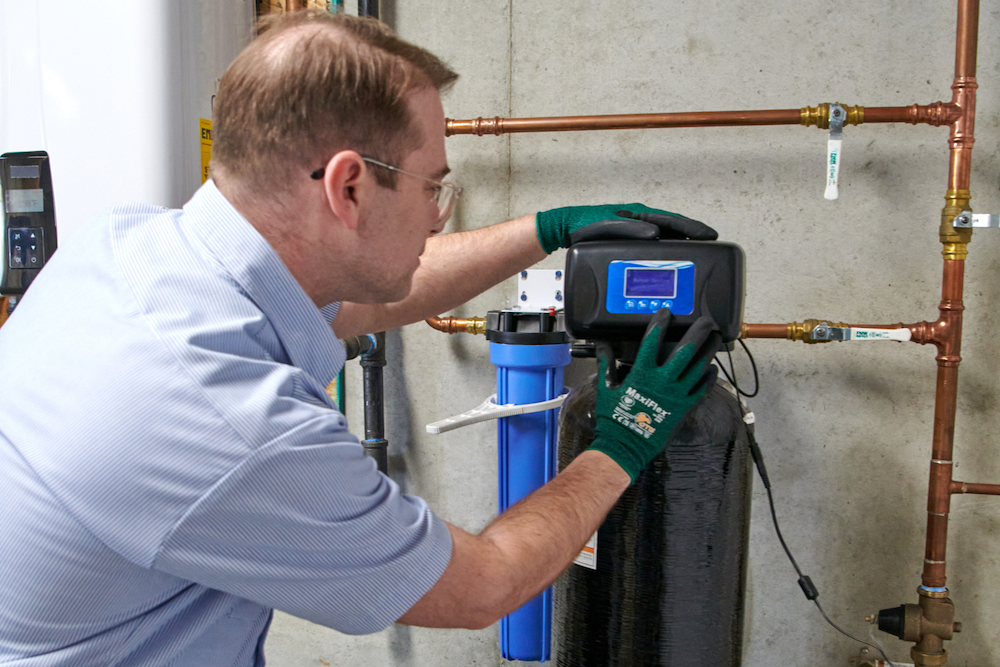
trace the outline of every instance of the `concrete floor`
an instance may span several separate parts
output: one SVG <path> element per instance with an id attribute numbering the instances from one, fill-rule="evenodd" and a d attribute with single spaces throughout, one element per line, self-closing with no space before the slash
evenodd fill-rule
<path id="1" fill-rule="evenodd" d="M 847 127 L 844 138 L 839 201 L 823 200 L 826 133 L 815 128 L 789 127 L 652 130 L 453 137 L 447 141 L 451 166 L 466 192 L 448 231 L 471 229 L 553 206 L 639 201 L 701 219 L 747 251 L 747 323 L 821 320 L 882 323 L 936 320 L 942 270 L 937 230 L 946 187 L 947 129 L 899 124 Z M 744 109 L 789 109 L 831 102 L 869 106 L 901 106 L 951 100 L 955 2 L 752 1 L 516 2 L 512 0 L 383 1 L 383 15 L 405 37 L 441 55 L 463 75 L 444 103 L 449 118 L 502 117 Z M 818 587 L 827 612 L 850 632 L 868 637 L 865 614 L 915 600 L 922 564 L 935 379 L 934 348 L 883 342 L 820 345 L 761 340 L 749 342 L 760 369 L 762 392 L 752 401 L 786 539 Z M 494 391 L 494 373 L 483 337 L 447 336 L 420 324 L 389 332 L 386 421 L 391 474 L 407 492 L 423 496 L 442 517 L 472 531 L 480 529 L 496 514 L 495 426 L 485 423 L 433 437 L 423 425 L 472 407 Z M 995 455 L 1000 381 L 1000 279 L 1000 229 L 976 232 L 966 267 L 965 322 L 956 437 L 956 478 L 1000 483 L 1000 459 Z M 844 665 L 860 646 L 834 632 L 803 597 L 771 527 L 759 483 L 754 498 L 744 665 Z M 284 667 L 323 665 L 501 665 L 496 627 L 476 632 L 394 627 L 372 636 L 350 637 L 278 613 L 266 648 L 269 664 Z M 1000 665 L 1000 561 L 1000 499 L 956 496 L 949 531 L 949 585 L 964 631 L 947 645 L 951 665 Z M 995 3 L 983 3 L 980 26 L 979 92 L 972 180 L 973 208 L 1000 214 L 1000 13 Z M 511 304 L 512 282 L 485 293 L 452 314 L 473 317 Z M 361 431 L 360 369 L 350 362 L 347 416 Z M 909 645 L 880 633 L 892 659 L 909 663 Z M 538 268 L 560 268 L 564 257 L 558 252 Z"/>

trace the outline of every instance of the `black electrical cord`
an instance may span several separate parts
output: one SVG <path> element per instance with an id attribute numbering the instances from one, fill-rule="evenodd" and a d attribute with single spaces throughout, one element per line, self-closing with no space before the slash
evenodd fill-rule
<path id="1" fill-rule="evenodd" d="M 854 636 L 842 629 L 832 621 L 823 609 L 818 600 L 819 592 L 809 576 L 804 575 L 787 545 L 779 527 L 771 485 L 761 451 L 749 423 L 745 422 L 750 452 L 767 494 L 773 523 L 779 542 L 799 577 L 798 582 L 807 599 L 813 601 L 823 617 L 833 628 L 850 639 L 878 650 L 889 667 L 896 667 L 880 646 Z M 756 366 L 753 362 L 753 357 L 746 345 L 740 340 L 753 365 L 755 381 L 755 391 L 750 396 L 740 390 L 735 379 L 735 371 L 731 379 L 720 364 L 720 368 L 740 395 L 751 397 L 758 393 L 760 386 Z M 730 354 L 730 369 L 733 370 L 732 359 Z"/>
<path id="2" fill-rule="evenodd" d="M 753 356 L 742 339 L 737 339 L 746 353 L 752 366 L 755 384 L 755 388 L 753 393 L 747 393 L 740 389 L 735 379 L 736 374 L 734 369 L 734 365 L 730 349 L 726 350 L 729 361 L 730 372 L 727 373 L 724 367 L 720 364 L 718 364 L 719 369 L 740 395 L 749 398 L 755 397 L 759 392 L 760 387 L 758 371 Z"/>

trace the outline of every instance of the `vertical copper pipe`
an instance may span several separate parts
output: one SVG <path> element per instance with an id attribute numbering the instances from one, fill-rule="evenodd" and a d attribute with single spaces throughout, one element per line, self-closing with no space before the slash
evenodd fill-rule
<path id="1" fill-rule="evenodd" d="M 922 582 L 926 588 L 945 587 L 945 560 L 948 520 L 950 509 L 953 452 L 958 373 L 961 358 L 960 354 L 963 304 L 962 297 L 964 286 L 964 260 L 945 260 L 944 267 L 940 316 L 932 329 L 932 341 L 938 348 L 937 362 L 938 368 L 934 420 L 934 429 L 927 504 L 928 518 L 925 557 Z"/>
<path id="2" fill-rule="evenodd" d="M 942 214 L 941 239 L 944 246 L 944 268 L 939 321 L 933 325 L 932 338 L 938 349 L 937 361 L 938 371 L 935 405 L 932 456 L 928 494 L 928 522 L 922 583 L 925 588 L 945 587 L 947 531 L 952 479 L 954 435 L 958 372 L 960 361 L 964 279 L 964 261 L 971 232 L 957 232 L 951 224 L 955 214 L 969 207 L 969 189 L 971 170 L 971 152 L 974 141 L 974 128 L 976 85 L 976 56 L 978 44 L 978 0 L 959 0 L 956 39 L 955 77 L 953 85 L 953 103 L 961 112 L 951 125 L 949 174 L 945 208 Z"/>

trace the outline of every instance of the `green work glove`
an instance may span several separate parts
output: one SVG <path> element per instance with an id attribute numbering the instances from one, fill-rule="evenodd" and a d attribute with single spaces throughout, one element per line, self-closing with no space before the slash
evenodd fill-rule
<path id="1" fill-rule="evenodd" d="M 716 380 L 717 370 L 711 362 L 722 340 L 713 321 L 707 317 L 700 318 L 690 327 L 669 357 L 665 359 L 666 333 L 672 317 L 668 309 L 661 309 L 653 317 L 647 329 L 634 364 L 622 382 L 619 377 L 608 346 L 599 346 L 600 369 L 597 388 L 595 438 L 590 448 L 607 454 L 629 474 L 634 484 L 638 475 L 663 448 L 685 416 L 700 400 Z"/>
<path id="2" fill-rule="evenodd" d="M 567 207 L 548 210 L 536 214 L 536 230 L 542 248 L 548 253 L 569 246 L 569 235 L 580 228 L 599 221 L 616 219 L 632 220 L 636 219 L 619 215 L 619 211 L 627 211 L 634 214 L 653 213 L 672 216 L 676 214 L 651 208 L 639 203 L 631 204 L 621 204 Z"/>

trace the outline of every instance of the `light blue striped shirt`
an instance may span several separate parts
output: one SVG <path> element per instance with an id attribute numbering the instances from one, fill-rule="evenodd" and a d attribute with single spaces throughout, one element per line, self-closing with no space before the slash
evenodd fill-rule
<path id="1" fill-rule="evenodd" d="M 338 304 L 318 310 L 271 248 L 209 181 L 181 211 L 127 203 L 92 221 L 66 242 L 43 270 L 0 333 L 0 663 L 24 666 L 182 666 L 263 665 L 262 645 L 273 607 L 350 634 L 375 632 L 392 623 L 435 583 L 451 558 L 448 528 L 420 499 L 408 496 L 374 467 L 324 389 L 344 364 L 345 352 L 329 326 Z"/>

